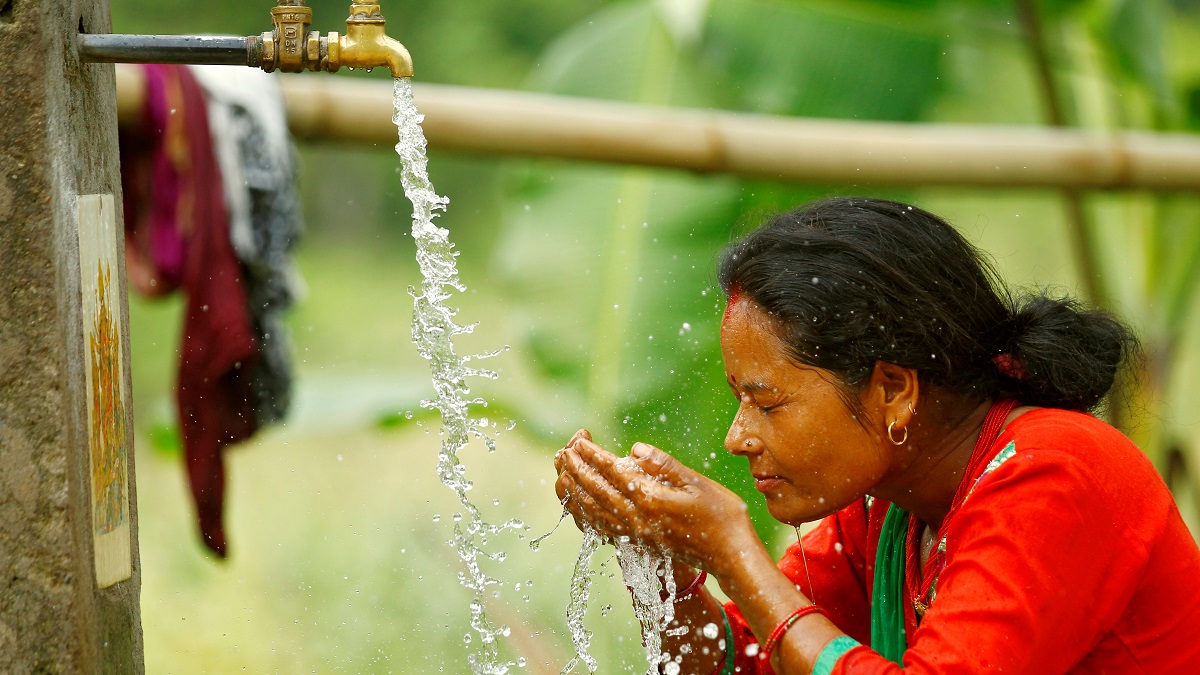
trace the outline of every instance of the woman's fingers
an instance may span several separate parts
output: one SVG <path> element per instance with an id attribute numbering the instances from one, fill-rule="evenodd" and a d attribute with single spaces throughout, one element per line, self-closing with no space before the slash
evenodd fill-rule
<path id="1" fill-rule="evenodd" d="M 700 475 L 669 454 L 651 445 L 639 442 L 634 444 L 631 451 L 631 455 L 639 467 L 646 473 L 660 481 L 664 481 L 672 486 L 681 488 L 695 483 Z"/>
<path id="2" fill-rule="evenodd" d="M 599 528 L 618 534 L 628 534 L 630 530 L 630 521 L 637 518 L 636 508 L 626 495 L 619 491 L 590 464 L 583 459 L 575 448 L 565 450 L 562 460 L 565 474 L 572 482 L 568 487 L 569 500 L 575 499 L 582 510 L 586 520 L 592 522 Z"/>
<path id="3" fill-rule="evenodd" d="M 601 506 L 588 491 L 603 490 L 603 481 L 596 481 L 596 472 L 584 463 L 580 462 L 573 452 L 578 441 L 583 440 L 591 441 L 591 434 L 585 429 L 581 429 L 574 434 L 566 446 L 558 451 L 554 457 L 554 465 L 559 475 L 555 483 L 555 491 L 560 501 L 572 515 L 577 526 L 582 530 L 585 524 L 607 533 L 619 532 L 626 529 L 619 519 L 614 516 L 611 508 Z M 568 461 L 569 454 L 573 457 L 573 461 Z"/>
<path id="4" fill-rule="evenodd" d="M 609 477 L 611 464 L 616 460 L 611 454 L 599 449 L 588 441 L 581 441 L 564 453 L 563 460 L 565 469 L 580 486 L 600 504 L 616 509 L 628 506 L 629 500 L 624 491 L 618 488 Z M 600 452 L 587 456 L 587 451 L 581 448 L 585 444 L 596 449 Z"/>
<path id="5" fill-rule="evenodd" d="M 564 505 L 572 515 L 577 525 L 582 530 L 584 523 L 602 532 L 613 534 L 619 534 L 625 530 L 624 524 L 612 514 L 610 510 L 603 508 L 583 489 L 568 476 L 564 476 L 560 481 L 567 496 Z"/>
<path id="6" fill-rule="evenodd" d="M 583 439 L 589 441 L 593 440 L 590 433 L 587 429 L 579 429 L 572 437 L 565 447 L 570 447 L 575 444 L 578 440 Z"/>
<path id="7" fill-rule="evenodd" d="M 624 461 L 588 440 L 580 439 L 574 447 L 580 458 L 594 469 L 597 474 L 628 499 L 636 503 L 642 501 L 641 497 L 661 486 L 631 461 Z"/>
<path id="8" fill-rule="evenodd" d="M 666 453 L 645 444 L 635 444 L 631 458 L 621 458 L 598 446 L 584 430 L 575 434 L 568 445 L 555 456 L 555 463 L 560 475 L 556 490 L 579 524 L 586 523 L 611 536 L 630 536 L 636 539 L 651 539 L 674 548 L 682 543 L 671 540 L 690 527 L 682 524 L 693 520 L 690 515 L 675 512 L 682 506 L 685 512 L 691 510 L 686 504 L 697 495 L 688 488 L 697 484 L 700 476 Z"/>

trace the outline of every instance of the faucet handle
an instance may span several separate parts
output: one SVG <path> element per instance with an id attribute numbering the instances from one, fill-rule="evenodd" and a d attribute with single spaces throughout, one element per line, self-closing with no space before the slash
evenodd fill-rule
<path id="1" fill-rule="evenodd" d="M 309 30 L 312 20 L 312 9 L 306 6 L 303 0 L 279 0 L 278 5 L 270 10 L 275 30 L 261 35 L 262 49 L 262 63 L 265 70 L 278 69 L 287 72 L 301 72 L 306 69 L 311 45 Z"/>
<path id="2" fill-rule="evenodd" d="M 384 21 L 380 5 L 377 1 L 357 0 L 352 0 L 348 22 L 370 22 L 372 23 Z"/>

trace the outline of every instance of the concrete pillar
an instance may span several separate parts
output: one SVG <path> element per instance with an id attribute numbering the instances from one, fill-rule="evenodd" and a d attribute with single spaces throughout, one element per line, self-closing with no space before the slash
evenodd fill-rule
<path id="1" fill-rule="evenodd" d="M 0 0 L 0 673 L 143 673 L 129 371 L 129 346 L 122 235 L 113 66 L 80 63 L 74 44 L 77 31 L 107 32 L 111 25 L 107 0 Z"/>

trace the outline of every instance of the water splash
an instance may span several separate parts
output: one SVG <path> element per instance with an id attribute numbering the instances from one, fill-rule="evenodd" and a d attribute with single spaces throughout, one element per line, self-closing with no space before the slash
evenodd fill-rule
<path id="1" fill-rule="evenodd" d="M 670 662 L 670 655 L 662 652 L 662 636 L 674 619 L 674 603 L 677 591 L 672 569 L 672 559 L 652 547 L 623 538 L 616 543 L 616 551 L 623 579 L 632 594 L 634 612 L 640 623 L 646 658 L 651 672 L 658 672 L 656 666 Z M 660 594 L 665 582 L 667 594 L 665 598 Z"/>
<path id="2" fill-rule="evenodd" d="M 447 231 L 432 222 L 447 207 L 448 199 L 436 193 L 427 173 L 426 140 L 420 125 L 423 120 L 414 103 L 410 81 L 406 77 L 394 80 L 394 121 L 398 128 L 399 142 L 395 148 L 402 161 L 401 179 L 406 195 L 413 205 L 412 236 L 416 243 L 418 264 L 424 278 L 419 289 L 408 288 L 414 300 L 412 335 L 419 354 L 429 362 L 436 398 L 420 402 L 422 407 L 440 411 L 444 438 L 439 452 L 437 470 L 441 481 L 455 492 L 466 515 L 456 519 L 452 544 L 467 570 L 459 574 L 460 583 L 476 595 L 470 605 L 471 625 L 480 638 L 475 652 L 467 656 L 473 673 L 484 675 L 504 675 L 515 663 L 502 661 L 498 652 L 498 638 L 509 636 L 509 627 L 492 625 L 485 613 L 484 596 L 490 586 L 498 586 L 501 582 L 483 571 L 480 558 L 502 563 L 504 552 L 489 554 L 482 549 L 491 537 L 508 530 L 526 529 L 524 524 L 516 518 L 498 526 L 487 522 L 466 494 L 474 487 L 457 455 L 473 440 L 481 440 L 492 453 L 496 450 L 496 441 L 483 430 L 488 425 L 470 416 L 470 405 L 487 405 L 483 399 L 472 396 L 466 380 L 471 377 L 497 378 L 495 371 L 471 367 L 470 363 L 497 355 L 500 351 L 476 355 L 458 356 L 454 348 L 454 337 L 472 333 L 476 325 L 461 325 L 454 320 L 458 311 L 444 304 L 456 292 L 466 291 L 458 276 L 454 247 Z"/>
<path id="3" fill-rule="evenodd" d="M 590 672 L 597 672 L 598 662 L 589 652 L 592 633 L 584 624 L 592 579 L 595 573 L 591 568 L 591 560 L 603 541 L 602 537 L 595 529 L 585 525 L 580 553 L 577 559 L 571 582 L 571 597 L 567 611 L 567 623 L 575 649 L 575 655 L 562 670 L 560 675 L 571 673 L 582 659 Z"/>
<path id="4" fill-rule="evenodd" d="M 672 636 L 687 634 L 687 626 L 671 629 L 677 591 L 671 557 L 656 547 L 623 537 L 611 542 L 585 524 L 583 541 L 573 574 L 567 616 L 568 625 L 576 651 L 575 655 L 559 675 L 571 672 L 583 660 L 591 673 L 597 670 L 597 662 L 588 652 L 592 633 L 584 625 L 593 572 L 589 564 L 602 543 L 614 544 L 623 580 L 632 595 L 634 613 L 641 625 L 643 646 L 650 673 L 658 673 L 660 665 L 666 673 L 679 673 L 679 665 L 662 648 L 663 633 Z M 631 457 L 618 459 L 619 464 L 641 469 Z"/>
<path id="5" fill-rule="evenodd" d="M 565 506 L 566 500 L 564 497 L 563 503 L 564 507 L 559 519 L 553 528 L 548 532 L 535 538 L 529 542 L 530 549 L 535 552 L 539 550 L 542 542 L 554 534 L 570 514 L 569 510 Z"/>

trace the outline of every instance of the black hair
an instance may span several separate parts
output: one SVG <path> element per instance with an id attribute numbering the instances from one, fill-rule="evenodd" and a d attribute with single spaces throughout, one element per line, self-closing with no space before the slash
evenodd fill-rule
<path id="1" fill-rule="evenodd" d="M 1039 291 L 1013 298 L 983 254 L 943 219 L 914 206 L 881 199 L 840 197 L 818 200 L 777 216 L 724 251 L 718 269 L 719 284 L 728 297 L 745 296 L 777 320 L 779 336 L 795 362 L 832 371 L 851 390 L 866 384 L 878 360 L 916 370 L 921 382 L 975 400 L 1016 398 L 1024 404 L 1084 411 L 1094 409 L 1111 387 L 1123 363 L 1138 351 L 1133 331 L 1108 313 L 1085 308 L 1076 300 Z"/>

